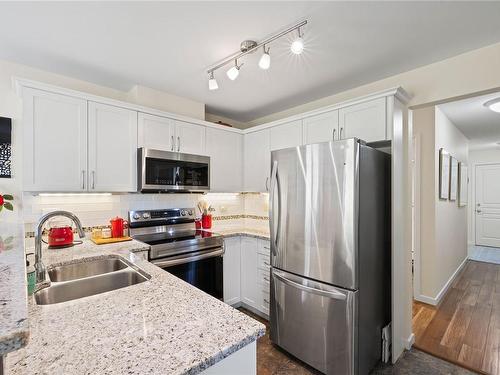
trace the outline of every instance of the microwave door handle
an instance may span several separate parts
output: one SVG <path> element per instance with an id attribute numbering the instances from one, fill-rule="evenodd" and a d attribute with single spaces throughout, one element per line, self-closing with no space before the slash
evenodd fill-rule
<path id="1" fill-rule="evenodd" d="M 303 285 L 289 279 L 273 270 L 272 275 L 278 279 L 282 282 L 287 285 L 301 290 L 307 292 L 319 295 L 325 297 L 340 300 L 344 300 L 347 298 L 345 294 L 339 292 L 323 290 Z"/>

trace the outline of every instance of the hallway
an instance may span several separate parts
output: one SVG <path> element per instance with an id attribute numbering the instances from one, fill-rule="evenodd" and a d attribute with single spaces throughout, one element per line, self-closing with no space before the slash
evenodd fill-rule
<path id="1" fill-rule="evenodd" d="M 500 375 L 500 265 L 469 260 L 448 291 L 439 306 L 435 307 L 414 301 L 413 310 L 413 329 L 415 336 L 415 347 L 426 352 L 473 370 L 483 373 L 495 375 Z"/>

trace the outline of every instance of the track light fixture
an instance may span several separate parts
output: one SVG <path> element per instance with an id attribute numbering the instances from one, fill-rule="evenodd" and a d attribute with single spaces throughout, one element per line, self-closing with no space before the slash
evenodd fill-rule
<path id="1" fill-rule="evenodd" d="M 264 52 L 260 59 L 258 64 L 261 69 L 265 70 L 269 69 L 271 61 L 270 54 L 269 56 L 270 46 L 266 51 L 266 47 L 264 44 L 263 49 Z"/>
<path id="2" fill-rule="evenodd" d="M 298 37 L 294 40 L 290 46 L 291 51 L 295 54 L 301 54 L 304 49 L 303 33 L 301 28 L 307 24 L 308 20 L 304 20 L 280 32 L 275 34 L 260 42 L 258 42 L 251 40 L 246 40 L 241 43 L 239 51 L 226 58 L 208 69 L 207 72 L 209 76 L 209 90 L 214 90 L 218 89 L 218 84 L 214 76 L 214 72 L 234 61 L 234 65 L 226 73 L 230 80 L 235 80 L 239 75 L 242 64 L 238 65 L 238 60 L 250 53 L 256 52 L 259 47 L 263 47 L 263 53 L 259 60 L 258 65 L 261 69 L 265 70 L 269 69 L 271 61 L 269 44 L 274 41 L 286 35 L 296 31 L 298 32 Z"/>

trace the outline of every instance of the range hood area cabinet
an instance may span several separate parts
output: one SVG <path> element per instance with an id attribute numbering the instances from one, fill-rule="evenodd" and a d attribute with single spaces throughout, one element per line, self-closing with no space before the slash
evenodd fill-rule
<path id="1" fill-rule="evenodd" d="M 138 117 L 138 147 L 142 147 L 159 150 L 185 153 L 199 155 L 206 155 L 205 150 L 205 146 L 206 128 L 201 125 L 194 124 L 165 117 L 139 112 Z"/>
<path id="2" fill-rule="evenodd" d="M 30 88 L 23 88 L 24 115 L 23 120 L 24 135 L 23 190 L 35 192 L 97 192 L 101 191 L 124 192 L 136 191 L 137 187 L 136 157 L 137 141 L 137 111 L 89 101 L 83 99 Z"/>

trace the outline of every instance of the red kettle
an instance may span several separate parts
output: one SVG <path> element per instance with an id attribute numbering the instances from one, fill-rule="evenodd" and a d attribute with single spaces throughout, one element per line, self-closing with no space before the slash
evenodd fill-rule
<path id="1" fill-rule="evenodd" d="M 58 227 L 53 227 L 49 229 L 48 236 L 48 245 L 51 247 L 57 247 L 68 246 L 73 245 L 73 231 L 71 226 L 60 226 Z"/>

